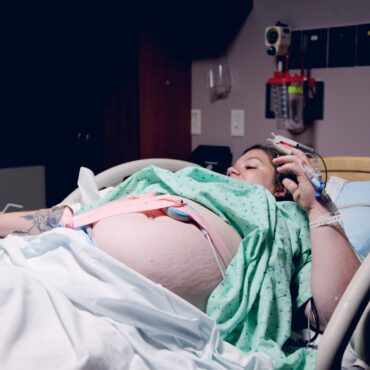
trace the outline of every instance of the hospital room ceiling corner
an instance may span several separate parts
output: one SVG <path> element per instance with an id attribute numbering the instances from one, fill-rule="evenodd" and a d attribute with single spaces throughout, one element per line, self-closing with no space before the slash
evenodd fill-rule
<path id="1" fill-rule="evenodd" d="M 226 2 L 207 0 L 200 1 L 192 0 L 183 0 L 173 5 L 153 3 L 147 7 L 145 22 L 149 22 L 154 27 L 155 31 L 160 32 L 174 53 L 182 57 L 186 57 L 191 59 L 210 58 L 224 54 L 244 24 L 252 10 L 253 6 L 253 0 L 230 0 Z"/>

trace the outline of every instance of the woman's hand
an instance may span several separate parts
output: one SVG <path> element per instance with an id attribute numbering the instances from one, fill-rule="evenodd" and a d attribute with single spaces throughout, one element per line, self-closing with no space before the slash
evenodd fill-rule
<path id="1" fill-rule="evenodd" d="M 305 166 L 311 167 L 309 160 L 303 152 L 294 148 L 290 148 L 292 155 L 283 155 L 273 159 L 273 163 L 277 166 L 277 172 L 282 174 L 289 173 L 295 174 L 297 178 L 298 184 L 293 181 L 293 180 L 286 178 L 282 181 L 283 186 L 292 194 L 294 200 L 309 213 L 313 209 L 321 206 L 315 196 L 316 191 L 311 182 L 305 173 Z"/>

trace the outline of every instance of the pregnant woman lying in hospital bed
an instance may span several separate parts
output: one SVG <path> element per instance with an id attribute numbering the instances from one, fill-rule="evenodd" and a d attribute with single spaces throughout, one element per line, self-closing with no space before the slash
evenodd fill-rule
<path id="1" fill-rule="evenodd" d="M 312 362 L 312 356 L 304 349 L 297 349 L 297 345 L 291 340 L 293 319 L 305 314 L 313 324 L 324 328 L 338 301 L 359 265 L 359 260 L 338 226 L 327 222 L 330 218 L 330 211 L 315 198 L 315 191 L 303 170 L 303 165 L 309 165 L 307 156 L 295 148 L 290 155 L 278 156 L 274 149 L 256 145 L 247 150 L 223 176 L 201 168 L 187 168 L 174 173 L 155 167 L 148 167 L 136 173 L 95 203 L 83 208 L 73 217 L 70 208 L 62 206 L 34 212 L 17 212 L 0 215 L 0 236 L 11 234 L 37 234 L 57 226 L 80 227 L 87 231 L 99 248 L 145 276 L 169 289 L 207 313 L 216 320 L 222 337 L 244 351 L 260 351 L 268 353 L 273 360 L 274 368 L 283 368 L 285 363 L 297 368 L 303 368 Z M 297 183 L 287 178 L 280 183 L 277 174 L 294 173 Z M 158 206 L 141 210 L 142 202 L 159 201 Z M 287 195 L 288 190 L 296 202 L 275 202 Z M 133 204 L 138 208 L 132 213 L 126 210 Z M 313 306 L 315 305 L 319 320 L 314 320 Z M 121 201 L 121 211 L 112 205 Z"/>

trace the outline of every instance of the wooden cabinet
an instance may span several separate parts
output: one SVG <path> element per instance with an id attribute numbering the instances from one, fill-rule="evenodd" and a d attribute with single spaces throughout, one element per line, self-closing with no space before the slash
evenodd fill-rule
<path id="1" fill-rule="evenodd" d="M 135 37 L 137 43 L 130 48 L 132 54 L 126 54 L 112 86 L 108 90 L 104 101 L 103 166 L 108 167 L 119 163 L 142 158 L 161 157 L 185 159 L 189 156 L 191 148 L 190 123 L 191 95 L 191 60 L 185 57 L 180 58 L 171 52 L 161 38 L 150 30 L 142 27 Z"/>
<path id="2" fill-rule="evenodd" d="M 153 157 L 165 157 L 181 159 L 187 159 L 190 153 L 191 144 L 190 127 L 191 93 L 191 61 L 185 56 L 181 57 L 171 54 L 161 40 L 154 37 L 152 33 L 143 31 L 140 40 L 139 65 L 139 116 L 140 157 L 144 158 Z"/>
<path id="3" fill-rule="evenodd" d="M 186 159 L 191 151 L 190 121 L 191 87 L 191 62 L 189 58 L 174 55 L 158 34 L 139 24 L 121 29 L 120 35 L 107 33 L 104 40 L 110 45 L 104 44 L 89 57 L 86 53 L 79 55 L 77 66 L 71 66 L 71 76 L 65 81 L 58 80 L 58 85 L 62 87 L 57 94 L 57 100 L 47 132 L 49 156 L 45 157 L 47 205 L 53 205 L 60 201 L 77 186 L 77 178 L 80 166 L 88 167 L 96 173 L 117 164 L 142 158 L 159 157 Z"/>
<path id="4" fill-rule="evenodd" d="M 137 48 L 132 47 L 133 52 L 125 61 L 124 67 L 120 72 L 120 76 L 106 98 L 104 110 L 104 128 L 103 163 L 105 167 L 131 160 L 142 158 L 161 157 L 185 159 L 189 156 L 191 148 L 190 123 L 191 95 L 191 60 L 187 57 L 180 57 L 171 51 L 157 33 L 143 27 L 137 35 Z"/>

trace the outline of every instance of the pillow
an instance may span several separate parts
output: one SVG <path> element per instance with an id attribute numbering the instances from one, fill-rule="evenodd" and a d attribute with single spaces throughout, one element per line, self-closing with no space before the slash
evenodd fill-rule
<path id="1" fill-rule="evenodd" d="M 362 260 L 369 254 L 370 250 L 370 181 L 349 181 L 336 177 L 331 177 L 327 185 L 327 191 L 343 215 L 343 226 L 348 238 L 356 252 Z"/>

